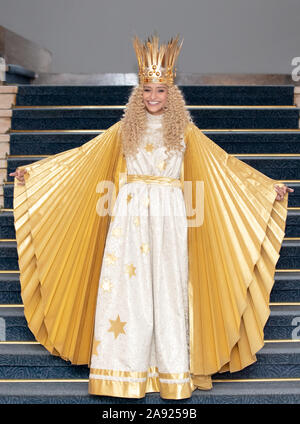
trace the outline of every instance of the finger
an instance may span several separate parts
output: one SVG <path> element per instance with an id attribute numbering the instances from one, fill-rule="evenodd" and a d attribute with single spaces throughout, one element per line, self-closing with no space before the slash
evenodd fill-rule
<path id="1" fill-rule="evenodd" d="M 278 200 L 279 200 L 283 199 L 284 195 L 282 192 L 278 192 L 278 196 L 277 194 L 278 198 Z"/>
<path id="2" fill-rule="evenodd" d="M 288 192 L 294 192 L 294 189 L 290 188 L 286 186 L 284 192 L 284 194 Z"/>

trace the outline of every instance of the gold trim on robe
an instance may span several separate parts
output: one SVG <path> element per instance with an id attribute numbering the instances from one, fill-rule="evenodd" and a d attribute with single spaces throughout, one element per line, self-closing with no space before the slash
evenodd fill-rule
<path id="1" fill-rule="evenodd" d="M 256 353 L 264 344 L 263 328 L 270 314 L 269 297 L 274 281 L 275 269 L 283 239 L 287 215 L 288 192 L 282 201 L 276 201 L 275 184 L 282 185 L 224 151 L 191 123 L 185 131 L 186 148 L 180 179 L 184 187 L 191 181 L 193 200 L 196 196 L 196 181 L 204 183 L 204 219 L 200 226 L 188 226 L 189 283 L 190 371 L 194 388 L 211 389 L 211 375 L 217 372 L 238 371 L 256 361 Z M 118 122 L 103 133 L 81 146 L 46 158 L 26 166 L 25 185 L 18 185 L 15 178 L 14 195 L 14 218 L 20 274 L 21 292 L 26 320 L 35 337 L 49 352 L 75 364 L 90 364 L 97 293 L 106 237 L 111 217 L 104 211 L 111 210 L 126 175 L 126 162 L 121 145 Z M 177 396 L 168 386 L 163 395 Z M 103 190 L 102 181 L 110 182 L 114 189 L 109 192 L 110 184 Z"/>
<path id="2" fill-rule="evenodd" d="M 181 373 L 163 373 L 159 372 L 157 367 L 149 367 L 148 371 L 142 372 L 137 372 L 108 370 L 90 369 L 89 392 L 91 394 L 122 397 L 127 397 L 140 398 L 144 397 L 146 393 L 155 392 L 160 392 L 161 398 L 172 399 L 178 399 L 189 398 L 195 389 L 189 372 Z"/>
<path id="3" fill-rule="evenodd" d="M 149 184 L 157 184 L 170 185 L 176 187 L 182 188 L 182 184 L 180 179 L 177 179 L 169 177 L 162 176 L 144 175 L 127 174 L 127 183 L 134 182 L 141 182 Z"/>

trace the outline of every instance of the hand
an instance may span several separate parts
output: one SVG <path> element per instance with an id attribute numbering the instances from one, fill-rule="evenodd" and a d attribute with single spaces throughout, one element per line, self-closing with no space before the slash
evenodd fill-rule
<path id="1" fill-rule="evenodd" d="M 20 183 L 17 184 L 19 185 L 25 185 L 24 173 L 25 175 L 27 172 L 27 170 L 25 169 L 16 169 L 15 172 L 10 173 L 9 176 L 14 176 L 20 181 L 22 182 Z"/>
<path id="2" fill-rule="evenodd" d="M 290 188 L 289 187 L 285 185 L 282 187 L 275 185 L 275 190 L 278 194 L 277 195 L 276 200 L 283 200 L 284 196 L 286 192 L 294 192 L 294 189 Z"/>

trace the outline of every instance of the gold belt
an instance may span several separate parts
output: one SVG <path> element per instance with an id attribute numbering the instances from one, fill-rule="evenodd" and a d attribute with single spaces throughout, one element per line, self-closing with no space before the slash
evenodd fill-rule
<path id="1" fill-rule="evenodd" d="M 181 183 L 180 179 L 176 179 L 174 178 L 161 176 L 143 175 L 128 174 L 127 177 L 127 183 L 132 182 L 142 182 L 150 184 L 154 183 L 159 184 L 165 185 L 169 185 L 182 188 L 181 187 Z"/>

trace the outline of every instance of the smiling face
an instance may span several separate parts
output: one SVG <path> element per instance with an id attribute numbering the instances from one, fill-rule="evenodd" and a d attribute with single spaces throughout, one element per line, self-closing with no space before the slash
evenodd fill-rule
<path id="1" fill-rule="evenodd" d="M 155 83 L 148 83 L 143 85 L 143 101 L 146 108 L 148 112 L 154 115 L 161 115 L 164 111 L 163 109 L 167 102 L 167 98 L 168 92 L 167 85 L 163 84 Z"/>

